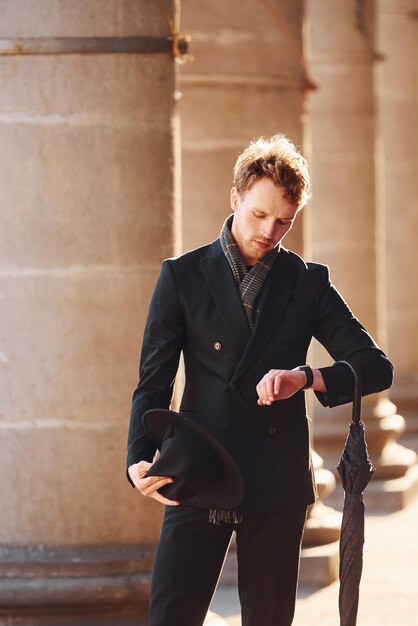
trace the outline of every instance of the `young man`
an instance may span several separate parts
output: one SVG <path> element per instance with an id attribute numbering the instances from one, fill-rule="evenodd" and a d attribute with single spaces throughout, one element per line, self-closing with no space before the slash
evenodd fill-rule
<path id="1" fill-rule="evenodd" d="M 236 530 L 239 586 L 243 626 L 291 626 L 294 612 L 301 538 L 308 505 L 315 501 L 315 485 L 310 456 L 308 424 L 303 389 L 312 388 L 323 405 L 332 407 L 353 400 L 353 381 L 351 371 L 340 363 L 313 370 L 305 365 L 308 346 L 315 336 L 335 361 L 345 360 L 358 366 L 362 374 L 364 395 L 388 388 L 392 381 L 392 367 L 330 282 L 327 266 L 307 262 L 280 245 L 308 198 L 309 178 L 306 161 L 282 134 L 252 142 L 236 161 L 231 199 L 232 215 L 225 221 L 218 241 L 173 259 L 164 261 L 150 307 L 141 354 L 140 381 L 133 397 L 127 463 L 130 480 L 143 495 L 155 498 L 167 506 L 153 573 L 150 616 L 151 626 L 198 626 L 202 624 L 217 583 L 232 532 Z M 243 517 L 239 523 L 208 523 L 208 511 L 168 500 L 156 491 L 172 480 L 166 477 L 146 477 L 156 451 L 143 430 L 142 415 L 150 408 L 168 408 L 181 351 L 185 361 L 185 386 L 180 410 L 201 425 L 229 451 L 240 469 L 246 493 L 238 512 Z"/>

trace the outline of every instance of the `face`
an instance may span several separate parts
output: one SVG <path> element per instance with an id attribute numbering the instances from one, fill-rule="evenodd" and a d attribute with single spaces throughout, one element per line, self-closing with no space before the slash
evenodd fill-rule
<path id="1" fill-rule="evenodd" d="M 262 178 L 255 183 L 252 188 L 241 196 L 234 186 L 231 191 L 231 206 L 234 214 L 231 232 L 247 265 L 253 265 L 279 243 L 291 228 L 298 210 L 297 206 L 284 197 L 283 190 L 267 178 Z"/>

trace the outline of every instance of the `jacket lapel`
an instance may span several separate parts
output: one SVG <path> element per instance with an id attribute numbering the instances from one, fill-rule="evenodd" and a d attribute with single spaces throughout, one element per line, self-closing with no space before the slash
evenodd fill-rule
<path id="1" fill-rule="evenodd" d="M 282 248 L 269 274 L 265 287 L 264 297 L 261 309 L 257 319 L 256 324 L 232 378 L 231 382 L 237 380 L 264 349 L 274 333 L 284 314 L 289 303 L 297 278 L 297 265 L 287 250 Z"/>
<path id="2" fill-rule="evenodd" d="M 230 267 L 221 247 L 219 240 L 216 240 L 209 248 L 206 254 L 202 259 L 202 267 L 211 293 L 221 315 L 234 338 L 234 342 L 239 354 L 241 355 L 250 337 L 250 332 L 247 320 L 242 305 L 237 287 Z"/>

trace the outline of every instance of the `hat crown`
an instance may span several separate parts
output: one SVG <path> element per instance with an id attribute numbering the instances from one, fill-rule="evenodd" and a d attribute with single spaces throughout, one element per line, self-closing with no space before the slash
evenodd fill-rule
<path id="1" fill-rule="evenodd" d="M 153 474 L 174 478 L 174 483 L 165 486 L 161 492 L 171 499 L 187 499 L 194 496 L 210 487 L 221 479 L 223 474 L 223 468 L 218 456 L 208 444 L 194 433 L 176 425 L 172 425 L 167 428 L 162 444 L 160 456 L 153 465 Z"/>
<path id="2" fill-rule="evenodd" d="M 234 509 L 243 501 L 244 489 L 241 474 L 233 458 L 221 443 L 194 419 L 184 414 L 165 409 L 150 409 L 143 416 L 143 423 L 147 434 L 160 451 L 160 455 L 147 472 L 148 476 L 165 476 L 173 478 L 173 482 L 162 487 L 158 491 L 169 499 L 176 500 L 185 504 L 207 508 Z"/>

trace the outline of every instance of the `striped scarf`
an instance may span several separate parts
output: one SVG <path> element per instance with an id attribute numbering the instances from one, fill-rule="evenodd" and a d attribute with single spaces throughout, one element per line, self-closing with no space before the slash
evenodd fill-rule
<path id="1" fill-rule="evenodd" d="M 220 235 L 220 241 L 222 249 L 229 263 L 239 290 L 242 303 L 248 322 L 251 331 L 253 330 L 261 302 L 259 297 L 270 270 L 276 258 L 280 248 L 280 245 L 270 251 L 248 270 L 235 240 L 232 235 L 231 230 L 233 215 L 230 215 L 223 225 Z"/>
<path id="2" fill-rule="evenodd" d="M 239 290 L 242 303 L 248 322 L 251 331 L 253 330 L 258 312 L 261 304 L 261 297 L 259 297 L 270 270 L 277 256 L 280 247 L 278 246 L 270 251 L 248 270 L 237 244 L 232 235 L 231 230 L 233 214 L 226 219 L 220 234 L 220 241 L 222 249 L 230 265 Z M 222 522 L 232 524 L 238 524 L 242 522 L 242 514 L 237 511 L 211 509 L 209 513 L 209 522 L 219 526 Z"/>

